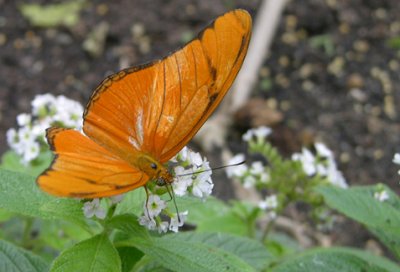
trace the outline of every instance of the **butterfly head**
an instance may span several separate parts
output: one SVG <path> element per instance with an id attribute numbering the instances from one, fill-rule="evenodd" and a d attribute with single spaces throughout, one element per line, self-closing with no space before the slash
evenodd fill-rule
<path id="1" fill-rule="evenodd" d="M 166 167 L 156 160 L 150 156 L 148 155 L 142 155 L 138 158 L 137 162 L 137 166 L 138 168 L 149 176 L 150 180 L 155 180 L 157 185 L 162 186 L 167 185 L 165 184 L 170 184 L 173 182 L 174 178 L 170 171 L 169 171 L 167 167 Z"/>

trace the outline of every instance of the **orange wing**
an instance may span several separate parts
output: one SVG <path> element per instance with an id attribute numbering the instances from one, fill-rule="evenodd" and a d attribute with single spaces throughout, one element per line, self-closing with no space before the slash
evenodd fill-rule
<path id="1" fill-rule="evenodd" d="M 52 149 L 56 154 L 55 158 L 52 164 L 37 180 L 38 185 L 45 191 L 54 195 L 62 196 L 88 198 L 94 198 L 110 196 L 126 192 L 135 188 L 142 186 L 148 181 L 148 177 L 142 172 L 132 167 L 122 160 L 79 132 L 74 130 L 58 128 L 51 128 L 47 130 L 47 138 Z"/>
<path id="2" fill-rule="evenodd" d="M 150 155 L 161 162 L 166 162 L 185 146 L 219 104 L 234 80 L 243 62 L 248 46 L 251 33 L 251 17 L 245 10 L 234 10 L 218 18 L 196 38 L 181 49 L 161 60 L 144 65 L 124 70 L 105 79 L 94 92 L 87 106 L 84 116 L 84 122 L 83 131 L 94 141 L 130 164 L 134 166 L 138 156 L 143 152 Z"/>

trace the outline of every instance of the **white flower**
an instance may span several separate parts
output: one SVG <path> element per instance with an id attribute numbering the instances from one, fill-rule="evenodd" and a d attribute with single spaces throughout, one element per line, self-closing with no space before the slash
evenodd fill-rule
<path id="1" fill-rule="evenodd" d="M 126 194 L 118 194 L 120 195 L 115 195 L 110 197 L 111 202 L 112 204 L 116 204 L 122 201 L 125 195 Z"/>
<path id="2" fill-rule="evenodd" d="M 393 158 L 393 163 L 400 165 L 400 153 L 396 153 Z"/>
<path id="3" fill-rule="evenodd" d="M 19 141 L 25 145 L 29 145 L 30 143 L 34 142 L 36 138 L 32 131 L 32 129 L 27 126 L 24 126 L 18 130 L 18 135 Z"/>
<path id="4" fill-rule="evenodd" d="M 332 184 L 336 186 L 344 189 L 348 188 L 348 185 L 343 175 L 337 168 L 335 161 L 332 159 L 328 161 L 327 171 L 327 175 L 328 181 Z"/>
<path id="5" fill-rule="evenodd" d="M 186 161 L 188 157 L 189 148 L 186 146 L 184 147 L 183 147 L 181 151 L 171 160 L 176 162 L 180 161 Z"/>
<path id="6" fill-rule="evenodd" d="M 272 130 L 269 128 L 264 126 L 260 126 L 260 127 L 253 129 L 248 130 L 242 137 L 243 140 L 247 142 L 249 142 L 253 137 L 254 136 L 256 137 L 258 141 L 261 141 L 270 134 L 271 134 Z"/>
<path id="7" fill-rule="evenodd" d="M 139 220 L 138 219 L 140 225 L 144 226 L 148 229 L 151 230 L 155 230 L 156 228 L 156 223 L 154 219 L 149 217 L 146 213 L 140 217 Z"/>
<path id="8" fill-rule="evenodd" d="M 387 191 L 386 190 L 382 190 L 378 192 L 375 192 L 374 194 L 374 198 L 381 202 L 383 202 L 389 199 L 389 195 Z"/>
<path id="9" fill-rule="evenodd" d="M 17 146 L 19 142 L 17 131 L 13 128 L 9 128 L 11 129 L 8 129 L 6 134 L 7 140 L 8 145 L 13 149 L 15 149 Z"/>
<path id="10" fill-rule="evenodd" d="M 278 199 L 276 195 L 270 195 L 272 196 L 267 196 L 264 201 L 260 201 L 259 203 L 259 207 L 264 210 L 273 210 L 277 208 L 278 206 Z"/>
<path id="11" fill-rule="evenodd" d="M 249 175 L 244 178 L 244 182 L 243 184 L 244 188 L 248 189 L 254 187 L 255 183 L 256 185 L 256 180 L 254 176 Z"/>
<path id="12" fill-rule="evenodd" d="M 157 195 L 152 195 L 151 193 L 148 198 L 147 209 L 146 206 L 146 202 L 144 208 L 145 214 L 145 216 L 148 211 L 149 218 L 150 216 L 152 218 L 159 215 L 162 210 L 166 208 L 166 206 L 167 206 L 165 201 L 160 199 L 161 198 Z"/>
<path id="13" fill-rule="evenodd" d="M 23 162 L 28 163 L 33 160 L 37 158 L 40 152 L 40 145 L 36 142 L 30 142 L 32 143 L 27 143 L 27 145 L 25 147 L 25 151 L 23 154 Z"/>
<path id="14" fill-rule="evenodd" d="M 314 145 L 318 155 L 324 158 L 333 158 L 333 154 L 332 152 L 325 144 L 321 143 L 315 143 Z"/>
<path id="15" fill-rule="evenodd" d="M 251 174 L 256 175 L 261 175 L 265 171 L 263 163 L 259 161 L 257 161 L 252 163 L 250 169 L 249 169 Z"/>
<path id="16" fill-rule="evenodd" d="M 31 115 L 26 113 L 22 113 L 17 116 L 17 122 L 19 126 L 26 126 L 30 124 L 31 122 Z"/>
<path id="17" fill-rule="evenodd" d="M 44 94 L 42 95 L 37 95 L 31 103 L 32 107 L 32 113 L 37 116 L 39 116 L 41 112 L 45 108 L 55 104 L 56 100 L 56 98 L 51 94 Z"/>
<path id="18" fill-rule="evenodd" d="M 315 164 L 316 163 L 314 155 L 308 149 L 304 148 L 302 149 L 302 153 L 296 153 L 292 155 L 292 160 L 299 161 L 302 163 L 302 166 L 305 173 L 309 176 L 311 176 L 315 174 L 317 170 Z"/>
<path id="19" fill-rule="evenodd" d="M 268 172 L 263 172 L 262 174 L 261 172 L 260 178 L 260 182 L 263 183 L 268 183 L 270 180 L 270 176 Z"/>
<path id="20" fill-rule="evenodd" d="M 244 154 L 237 154 L 228 161 L 228 165 L 233 165 L 235 166 L 233 166 L 226 168 L 226 173 L 228 177 L 241 177 L 246 173 L 248 169 L 247 165 L 243 164 L 238 165 L 234 165 L 244 161 Z"/>
<path id="21" fill-rule="evenodd" d="M 204 158 L 204 162 L 202 157 L 199 153 L 191 151 L 188 153 L 188 160 L 189 164 L 197 166 L 199 166 L 203 165 L 203 163 L 207 162 L 206 158 Z"/>
<path id="22" fill-rule="evenodd" d="M 95 216 L 100 219 L 104 219 L 106 216 L 106 212 L 100 205 L 100 200 L 97 198 L 96 198 L 91 201 L 85 202 L 83 208 L 84 215 L 86 218 L 90 218 L 94 216 Z"/>
<path id="23" fill-rule="evenodd" d="M 183 196 L 187 194 L 187 189 L 192 183 L 193 182 L 191 173 L 192 174 L 193 173 L 191 169 L 186 169 L 182 166 L 178 166 L 174 168 L 176 179 L 172 184 L 175 195 L 179 196 Z"/>
<path id="24" fill-rule="evenodd" d="M 200 170 L 204 172 L 195 175 L 195 179 L 193 179 L 192 188 L 192 194 L 197 197 L 203 199 L 211 194 L 214 186 L 213 182 L 212 184 L 211 173 L 212 173 L 210 169 L 206 169 L 204 170 Z"/>
<path id="25" fill-rule="evenodd" d="M 183 226 L 184 222 L 186 219 L 188 212 L 189 211 L 185 211 L 181 213 L 179 213 L 179 217 L 176 213 L 171 217 L 169 226 L 169 230 L 173 231 L 174 232 L 178 232 L 179 227 Z"/>
<path id="26" fill-rule="evenodd" d="M 160 234 L 162 233 L 166 233 L 168 231 L 169 223 L 164 221 L 160 223 L 157 227 L 157 229 Z"/>

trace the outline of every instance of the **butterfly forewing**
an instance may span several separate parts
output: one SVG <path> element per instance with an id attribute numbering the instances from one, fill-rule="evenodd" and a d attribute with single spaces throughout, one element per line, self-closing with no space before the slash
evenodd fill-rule
<path id="1" fill-rule="evenodd" d="M 195 39 L 179 50 L 159 61 L 140 67 L 125 70 L 109 78 L 102 83 L 92 97 L 87 107 L 85 114 L 84 131 L 88 136 L 99 144 L 133 165 L 142 152 L 150 155 L 162 162 L 167 161 L 183 148 L 199 129 L 223 98 L 233 81 L 240 68 L 247 50 L 251 32 L 251 18 L 245 10 L 235 10 L 218 18 Z"/>

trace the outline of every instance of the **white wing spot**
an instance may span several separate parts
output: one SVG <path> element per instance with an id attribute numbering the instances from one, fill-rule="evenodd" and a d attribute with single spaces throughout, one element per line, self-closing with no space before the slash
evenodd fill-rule
<path id="1" fill-rule="evenodd" d="M 143 143 L 144 134 L 143 127 L 143 111 L 139 111 L 137 115 L 136 126 L 136 130 L 137 140 L 140 145 L 144 144 Z"/>
<path id="2" fill-rule="evenodd" d="M 173 123 L 174 121 L 174 117 L 172 116 L 166 116 L 166 118 L 169 123 Z"/>
<path id="3" fill-rule="evenodd" d="M 130 135 L 128 139 L 130 143 L 137 149 L 141 148 L 140 147 L 139 143 L 131 136 Z"/>

